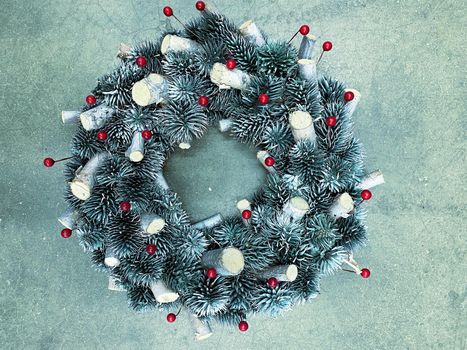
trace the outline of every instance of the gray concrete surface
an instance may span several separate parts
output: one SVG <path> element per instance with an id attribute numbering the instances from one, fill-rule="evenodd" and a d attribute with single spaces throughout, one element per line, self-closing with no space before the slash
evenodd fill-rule
<path id="1" fill-rule="evenodd" d="M 110 70 L 116 62 L 115 53 L 120 42 L 132 42 L 151 37 L 167 24 L 160 11 L 165 2 L 157 1 L 45 0 L 41 1 L 1 0 L 0 5 L 0 204 L 0 349 L 432 349 L 464 349 L 466 345 L 465 175 L 466 51 L 465 1 L 287 0 L 215 1 L 216 6 L 239 24 L 251 18 L 275 39 L 287 39 L 301 23 L 308 23 L 321 40 L 333 40 L 335 49 L 322 60 L 321 68 L 361 91 L 363 97 L 355 116 L 357 133 L 365 145 L 368 167 L 383 169 L 388 183 L 375 189 L 372 201 L 368 205 L 369 246 L 357 255 L 357 259 L 374 272 L 368 281 L 343 272 L 323 281 L 321 296 L 313 303 L 297 307 L 277 319 L 252 318 L 249 333 L 241 334 L 235 329 L 216 329 L 215 335 L 203 343 L 194 343 L 186 316 L 169 326 L 160 314 L 137 315 L 126 308 L 126 295 L 107 291 L 105 276 L 94 271 L 74 239 L 61 240 L 56 218 L 63 206 L 62 194 L 63 182 L 60 166 L 45 170 L 41 163 L 44 156 L 65 157 L 74 128 L 61 126 L 59 111 L 74 108 L 95 84 L 96 77 Z M 194 217 L 208 215 L 217 208 L 228 211 L 239 192 L 239 184 L 248 192 L 259 184 L 263 175 L 247 147 L 232 147 L 232 143 L 214 132 L 186 155 L 177 155 L 169 163 L 170 171 L 184 175 L 170 177 Z M 197 15 L 192 0 L 169 2 L 182 20 Z M 217 167 L 222 164 L 218 156 L 229 152 L 225 176 L 220 178 Z M 216 168 L 208 166 L 215 157 Z M 230 184 L 224 192 L 224 180 Z"/>

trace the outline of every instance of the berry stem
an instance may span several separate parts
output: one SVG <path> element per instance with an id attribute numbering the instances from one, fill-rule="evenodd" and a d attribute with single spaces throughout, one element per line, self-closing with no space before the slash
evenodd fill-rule
<path id="1" fill-rule="evenodd" d="M 198 35 L 189 29 L 175 14 L 171 15 L 183 26 L 185 30 L 189 32 L 193 35 L 198 39 L 199 39 Z"/>
<path id="2" fill-rule="evenodd" d="M 288 44 L 290 44 L 292 40 L 296 37 L 300 30 L 297 30 L 293 36 L 291 37 L 287 43 Z"/>
<path id="3" fill-rule="evenodd" d="M 320 62 L 323 56 L 324 52 L 324 50 L 322 50 L 320 55 L 317 61 L 316 65 L 318 65 Z"/>
<path id="4" fill-rule="evenodd" d="M 61 159 L 55 160 L 55 163 L 63 161 L 74 158 L 74 156 L 70 156 L 70 157 L 63 158 Z"/>
<path id="5" fill-rule="evenodd" d="M 175 315 L 178 316 L 180 313 L 182 309 L 182 308 L 181 306 Z"/>

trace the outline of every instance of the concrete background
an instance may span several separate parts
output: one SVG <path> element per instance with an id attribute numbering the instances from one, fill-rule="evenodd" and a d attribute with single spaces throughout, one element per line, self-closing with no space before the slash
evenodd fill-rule
<path id="1" fill-rule="evenodd" d="M 0 0 L 0 196 L 0 349 L 458 349 L 466 348 L 466 343 L 465 174 L 465 104 L 466 1 L 287 0 L 215 1 L 216 7 L 239 24 L 251 18 L 275 39 L 287 40 L 301 23 L 308 23 L 321 40 L 332 40 L 335 49 L 324 57 L 321 68 L 359 90 L 363 97 L 355 115 L 356 132 L 366 146 L 368 169 L 383 169 L 387 183 L 374 190 L 374 197 L 368 205 L 369 246 L 355 258 L 373 270 L 370 280 L 364 280 L 343 272 L 323 281 L 322 294 L 314 303 L 296 307 L 278 319 L 252 318 L 246 335 L 232 328 L 220 329 L 207 342 L 195 343 L 185 316 L 170 326 L 161 314 L 137 315 L 126 308 L 126 295 L 106 290 L 106 277 L 94 271 L 74 239 L 60 239 L 56 217 L 63 209 L 62 190 L 64 185 L 60 165 L 48 170 L 41 165 L 44 156 L 65 157 L 74 128 L 61 126 L 60 111 L 76 108 L 94 86 L 96 77 L 110 70 L 116 63 L 115 53 L 120 42 L 132 43 L 151 37 L 167 24 L 161 10 L 166 2 L 143 0 L 46 0 L 40 1 Z M 206 216 L 217 210 L 228 213 L 239 194 L 248 194 L 261 182 L 264 175 L 247 147 L 238 146 L 213 130 L 188 153 L 175 155 L 169 162 L 169 178 L 194 217 Z M 169 1 L 181 20 L 197 15 L 192 1 Z"/>

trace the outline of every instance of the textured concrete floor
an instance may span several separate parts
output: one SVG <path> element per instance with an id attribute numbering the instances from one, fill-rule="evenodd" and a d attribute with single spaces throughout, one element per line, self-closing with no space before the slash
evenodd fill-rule
<path id="1" fill-rule="evenodd" d="M 355 116 L 357 133 L 365 145 L 368 169 L 382 168 L 388 183 L 374 190 L 374 198 L 368 205 L 369 246 L 356 257 L 374 272 L 368 281 L 343 272 L 323 281 L 321 297 L 311 304 L 300 306 L 276 319 L 255 318 L 250 320 L 251 330 L 244 335 L 233 329 L 216 329 L 216 334 L 205 343 L 194 343 L 186 317 L 169 326 L 160 314 L 138 315 L 127 309 L 125 295 L 106 290 L 106 276 L 95 272 L 74 239 L 66 240 L 59 238 L 60 227 L 55 219 L 63 207 L 62 193 L 63 183 L 60 166 L 46 170 L 41 163 L 44 156 L 65 157 L 74 128 L 62 126 L 59 117 L 61 109 L 74 109 L 94 85 L 97 76 L 106 72 L 116 63 L 115 52 L 120 42 L 133 42 L 151 37 L 168 23 L 160 14 L 164 3 L 159 1 L 45 0 L 41 1 L 1 0 L 0 21 L 0 179 L 0 284 L 0 349 L 409 349 L 461 349 L 466 347 L 466 334 L 465 183 L 465 95 L 466 59 L 465 1 L 286 0 L 216 1 L 216 6 L 239 24 L 253 17 L 258 25 L 276 39 L 286 39 L 305 21 L 321 39 L 334 41 L 334 50 L 326 56 L 320 67 L 361 91 L 363 97 Z M 238 146 L 213 131 L 187 154 L 178 154 L 169 162 L 170 180 L 195 218 L 210 214 L 219 208 L 225 213 L 231 211 L 234 200 L 257 186 L 264 176 L 248 147 Z M 170 1 L 182 20 L 196 14 L 192 1 Z M 225 167 L 225 174 L 220 176 L 218 167 Z"/>

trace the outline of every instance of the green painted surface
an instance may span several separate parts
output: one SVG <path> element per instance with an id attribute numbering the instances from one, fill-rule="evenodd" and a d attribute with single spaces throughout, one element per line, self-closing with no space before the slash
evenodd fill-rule
<path id="1" fill-rule="evenodd" d="M 466 3 L 462 1 L 379 1 L 373 0 L 333 1 L 215 1 L 217 7 L 239 24 L 251 18 L 273 38 L 286 40 L 301 23 L 308 22 L 320 40 L 333 40 L 334 48 L 322 61 L 320 68 L 359 90 L 363 97 L 355 115 L 356 131 L 366 147 L 368 169 L 382 168 L 387 183 L 374 190 L 374 197 L 368 205 L 369 246 L 355 257 L 364 265 L 372 268 L 372 277 L 366 281 L 344 272 L 324 280 L 320 297 L 313 303 L 296 307 L 278 319 L 252 318 L 248 334 L 241 334 L 236 330 L 215 328 L 215 335 L 203 343 L 195 343 L 186 316 L 169 326 L 160 314 L 137 315 L 126 308 L 126 295 L 106 290 L 106 276 L 95 272 L 74 239 L 59 239 L 60 227 L 55 218 L 63 210 L 62 190 L 64 186 L 60 166 L 45 170 L 41 163 L 44 156 L 65 157 L 74 128 L 61 126 L 60 111 L 76 108 L 95 83 L 95 78 L 111 69 L 116 63 L 115 53 L 120 42 L 132 42 L 151 37 L 168 23 L 160 11 L 165 2 L 136 0 L 128 1 L 53 0 L 35 1 L 0 0 L 0 196 L 0 349 L 409 349 L 465 349 L 466 330 L 465 185 L 465 102 Z M 252 151 L 213 131 L 185 154 L 178 154 L 169 162 L 171 182 L 180 193 L 194 219 L 219 211 L 229 214 L 236 199 L 257 187 L 264 175 Z M 170 1 L 181 20 L 196 15 L 192 1 Z"/>

